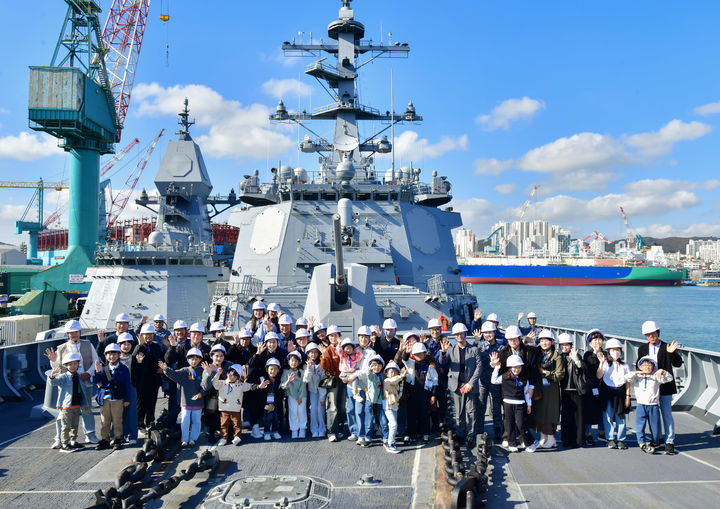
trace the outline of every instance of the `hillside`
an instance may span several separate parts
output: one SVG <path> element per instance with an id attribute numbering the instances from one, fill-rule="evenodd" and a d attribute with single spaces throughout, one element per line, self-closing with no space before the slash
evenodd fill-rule
<path id="1" fill-rule="evenodd" d="M 643 237 L 648 246 L 658 245 L 662 246 L 664 251 L 667 253 L 680 251 L 681 253 L 685 253 L 685 248 L 689 240 L 718 240 L 718 237 L 669 237 L 665 238 Z M 613 250 L 618 241 L 617 239 L 613 243 Z"/>

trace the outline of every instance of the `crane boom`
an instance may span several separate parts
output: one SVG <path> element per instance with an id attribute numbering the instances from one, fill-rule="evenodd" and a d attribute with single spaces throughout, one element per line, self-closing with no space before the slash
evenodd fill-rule
<path id="1" fill-rule="evenodd" d="M 116 141 L 120 142 L 121 132 L 128 109 L 138 61 L 144 35 L 151 0 L 114 0 L 103 29 L 102 36 L 108 51 L 105 55 L 105 64 L 109 80 L 109 84 L 115 103 L 118 128 Z"/>
<path id="2" fill-rule="evenodd" d="M 634 247 L 636 246 L 635 237 L 630 226 L 626 215 L 622 206 L 619 206 L 623 218 L 626 230 L 626 237 L 628 245 L 628 248 Z"/>
<path id="3" fill-rule="evenodd" d="M 59 191 L 63 189 L 67 189 L 70 187 L 67 183 L 36 181 L 37 182 L 19 181 L 0 181 L 0 188 L 11 188 L 52 189 Z"/>
<path id="4" fill-rule="evenodd" d="M 115 155 L 111 160 L 104 164 L 100 170 L 99 176 L 102 177 L 119 161 L 139 142 L 139 138 L 134 138 L 132 142 L 131 142 Z"/>
<path id="5" fill-rule="evenodd" d="M 536 193 L 537 189 L 541 186 L 537 185 L 534 185 L 528 198 L 523 204 L 520 211 L 519 219 L 515 222 L 513 222 L 511 229 L 511 233 L 505 238 L 503 246 L 503 252 L 505 252 L 507 245 L 510 241 L 510 238 L 515 235 L 517 229 L 516 225 L 523 220 L 525 214 L 528 207 Z"/>

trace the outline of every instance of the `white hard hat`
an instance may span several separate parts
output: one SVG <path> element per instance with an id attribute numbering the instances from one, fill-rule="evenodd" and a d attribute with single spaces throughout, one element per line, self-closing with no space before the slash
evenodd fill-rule
<path id="1" fill-rule="evenodd" d="M 128 314 L 124 313 L 120 313 L 115 317 L 115 321 L 116 323 L 121 322 L 130 322 L 130 318 Z"/>
<path id="2" fill-rule="evenodd" d="M 199 322 L 196 322 L 192 324 L 190 328 L 190 332 L 199 332 L 204 333 L 205 329 L 203 325 Z"/>
<path id="3" fill-rule="evenodd" d="M 308 326 L 308 322 L 306 318 L 304 317 L 300 317 L 296 320 L 295 325 L 298 326 L 303 326 L 307 327 Z"/>
<path id="4" fill-rule="evenodd" d="M 225 327 L 222 322 L 216 321 L 218 322 L 213 322 L 210 327 L 209 332 L 216 332 L 221 330 L 225 331 Z"/>
<path id="5" fill-rule="evenodd" d="M 311 350 L 315 349 L 319 351 L 319 348 L 317 344 L 313 342 L 311 342 L 307 344 L 305 348 L 305 352 L 306 354 L 310 352 Z"/>
<path id="6" fill-rule="evenodd" d="M 373 362 L 379 362 L 383 367 L 385 364 L 384 359 L 379 355 L 375 355 L 369 358 L 368 365 Z"/>
<path id="7" fill-rule="evenodd" d="M 644 356 L 637 361 L 637 365 L 638 369 L 641 365 L 641 364 L 647 361 L 652 363 L 656 369 L 657 367 L 657 361 L 653 358 L 649 356 Z"/>
<path id="8" fill-rule="evenodd" d="M 119 334 L 117 338 L 117 344 L 119 344 L 125 342 L 134 342 L 134 340 L 133 336 L 129 333 L 128 332 L 124 332 L 124 333 Z"/>
<path id="9" fill-rule="evenodd" d="M 328 335 L 336 333 L 339 334 L 341 334 L 341 329 L 336 325 L 331 325 L 327 327 L 327 333 Z"/>
<path id="10" fill-rule="evenodd" d="M 121 353 L 121 350 L 118 344 L 114 343 L 110 343 L 105 347 L 104 352 L 106 354 L 112 352 Z"/>
<path id="11" fill-rule="evenodd" d="M 624 348 L 622 342 L 615 338 L 611 338 L 613 339 L 608 340 L 605 346 L 606 349 L 610 349 L 615 348 L 620 349 Z"/>
<path id="12" fill-rule="evenodd" d="M 506 366 L 510 368 L 510 367 L 514 367 L 523 366 L 524 362 L 520 356 L 516 354 L 513 354 L 508 357 L 506 362 Z"/>
<path id="13" fill-rule="evenodd" d="M 548 329 L 542 329 L 538 337 L 538 339 L 549 339 L 553 342 L 555 338 L 554 335 L 552 331 Z"/>
<path id="14" fill-rule="evenodd" d="M 412 331 L 405 333 L 405 335 L 403 337 L 404 340 L 408 340 L 413 337 L 414 337 L 416 341 L 419 341 L 419 337 L 418 333 L 414 331 Z"/>
<path id="15" fill-rule="evenodd" d="M 265 366 L 266 368 L 273 365 L 278 367 L 279 368 L 281 367 L 280 363 L 277 358 L 272 357 L 267 360 Z"/>
<path id="16" fill-rule="evenodd" d="M 468 330 L 464 323 L 459 322 L 459 323 L 454 324 L 452 328 L 452 334 L 454 335 L 460 333 L 467 333 Z"/>
<path id="17" fill-rule="evenodd" d="M 390 369 L 395 369 L 398 371 L 400 371 L 400 369 L 397 363 L 391 360 L 392 361 L 389 361 L 385 367 L 385 371 L 387 371 Z"/>
<path id="18" fill-rule="evenodd" d="M 481 332 L 493 332 L 497 330 L 497 326 L 493 322 L 489 321 L 485 321 L 484 323 L 483 321 L 481 328 Z"/>
<path id="19" fill-rule="evenodd" d="M 497 314 L 495 313 L 491 313 L 487 316 L 486 320 L 489 321 L 499 322 L 499 319 Z"/>
<path id="20" fill-rule="evenodd" d="M 573 340 L 570 334 L 568 333 L 561 333 L 558 338 L 558 343 L 561 344 L 572 344 Z"/>
<path id="21" fill-rule="evenodd" d="M 585 336 L 586 342 L 590 343 L 591 339 L 594 334 L 600 334 L 604 342 L 605 337 L 603 333 L 600 329 L 595 328 L 588 331 Z"/>
<path id="22" fill-rule="evenodd" d="M 505 334 L 506 339 L 511 338 L 519 338 L 523 335 L 522 334 L 518 326 L 514 325 L 509 325 L 505 330 Z"/>
<path id="23" fill-rule="evenodd" d="M 75 361 L 82 362 L 82 359 L 79 353 L 75 352 L 74 352 L 70 354 L 64 359 L 63 364 L 67 364 L 70 362 Z"/>
<path id="24" fill-rule="evenodd" d="M 645 321 L 642 325 L 642 333 L 643 335 L 651 333 L 660 330 L 655 321 Z"/>
<path id="25" fill-rule="evenodd" d="M 349 345 L 355 346 L 355 343 L 353 339 L 348 337 L 346 338 L 344 338 L 341 343 L 341 347 L 344 348 L 344 346 Z"/>
<path id="26" fill-rule="evenodd" d="M 324 323 L 320 322 L 314 326 L 314 331 L 317 332 L 321 330 L 327 330 L 328 328 Z"/>
<path id="27" fill-rule="evenodd" d="M 384 321 L 383 324 L 382 328 L 385 329 L 397 329 L 397 324 L 394 319 L 389 318 Z"/>
<path id="28" fill-rule="evenodd" d="M 146 334 L 150 333 L 154 334 L 156 332 L 155 328 L 153 324 L 144 324 L 141 329 L 140 333 L 142 334 Z"/>
<path id="29" fill-rule="evenodd" d="M 215 352 L 217 351 L 221 351 L 224 355 L 225 354 L 227 353 L 225 347 L 221 344 L 217 344 L 211 347 L 210 353 L 211 355 Z"/>
<path id="30" fill-rule="evenodd" d="M 75 332 L 83 330 L 80 324 L 77 320 L 69 320 L 69 321 L 65 323 L 64 330 L 66 332 Z"/>
<path id="31" fill-rule="evenodd" d="M 160 321 L 165 322 L 166 319 L 165 318 L 162 314 L 157 314 L 153 317 L 153 321 Z"/>
<path id="32" fill-rule="evenodd" d="M 441 328 L 442 327 L 441 323 L 438 319 L 434 318 L 428 322 L 428 329 L 432 328 L 437 327 Z"/>
<path id="33" fill-rule="evenodd" d="M 411 353 L 414 354 L 426 353 L 427 352 L 427 348 L 426 347 L 423 343 L 419 342 L 418 342 L 413 345 Z"/>
<path id="34" fill-rule="evenodd" d="M 238 331 L 237 336 L 240 338 L 247 338 L 252 337 L 252 332 L 247 329 L 248 328 L 243 327 Z"/>
<path id="35" fill-rule="evenodd" d="M 292 351 L 293 352 L 288 353 L 287 358 L 289 361 L 290 357 L 295 357 L 299 360 L 302 361 L 302 354 L 296 350 Z"/>
<path id="36" fill-rule="evenodd" d="M 194 348 L 190 348 L 186 354 L 186 359 L 187 357 L 196 356 L 202 358 L 203 358 L 203 356 L 202 351 L 198 348 L 192 347 Z"/>
<path id="37" fill-rule="evenodd" d="M 295 334 L 296 339 L 299 338 L 309 338 L 310 336 L 310 334 L 306 329 L 302 328 L 298 330 L 297 331 Z"/>
<path id="38" fill-rule="evenodd" d="M 537 316 L 535 312 L 530 312 L 527 314 L 527 318 L 537 318 Z"/>
<path id="39" fill-rule="evenodd" d="M 173 326 L 173 330 L 182 329 L 187 329 L 187 327 L 188 327 L 186 322 L 182 320 L 178 320 L 174 322 Z"/>
<path id="40" fill-rule="evenodd" d="M 371 336 L 372 332 L 369 326 L 365 325 L 362 325 L 358 330 L 357 335 L 360 336 L 360 335 Z"/>
<path id="41" fill-rule="evenodd" d="M 293 323 L 292 318 L 291 316 L 287 314 L 282 314 L 278 319 L 278 324 L 281 325 L 292 325 Z"/>
<path id="42" fill-rule="evenodd" d="M 255 301 L 252 306 L 252 309 L 253 311 L 259 309 L 265 310 L 266 308 L 264 302 L 260 301 Z"/>
<path id="43" fill-rule="evenodd" d="M 237 364 L 232 364 L 228 369 L 228 371 L 231 370 L 235 371 L 237 373 L 238 377 L 242 377 L 243 375 L 243 368 L 241 365 Z"/>
<path id="44" fill-rule="evenodd" d="M 270 311 L 278 312 L 280 311 L 280 307 L 279 304 L 272 302 L 274 303 L 270 303 L 267 307 L 267 310 Z"/>
<path id="45" fill-rule="evenodd" d="M 271 332 L 267 332 L 264 337 L 264 341 L 268 342 L 266 341 L 273 339 L 277 341 L 280 339 L 277 333 L 270 331 Z"/>

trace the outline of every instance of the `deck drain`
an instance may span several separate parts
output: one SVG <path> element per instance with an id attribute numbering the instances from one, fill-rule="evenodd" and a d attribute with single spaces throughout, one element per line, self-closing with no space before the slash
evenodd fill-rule
<path id="1" fill-rule="evenodd" d="M 209 495 L 203 504 L 205 509 L 218 508 L 226 508 L 231 505 L 234 509 L 296 508 L 319 509 L 327 505 L 331 488 L 329 483 L 321 479 L 302 476 L 277 475 L 273 476 L 256 476 L 240 478 L 216 487 Z"/>

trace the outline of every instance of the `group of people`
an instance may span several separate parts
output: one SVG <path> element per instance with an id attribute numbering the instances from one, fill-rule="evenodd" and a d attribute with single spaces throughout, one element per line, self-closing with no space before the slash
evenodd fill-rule
<path id="1" fill-rule="evenodd" d="M 447 335 L 447 320 L 430 319 L 426 332 L 409 332 L 398 338 L 396 321 L 388 318 L 381 327 L 362 325 L 351 335 L 344 335 L 340 328 L 302 317 L 294 320 L 275 303 L 253 302 L 251 320 L 230 339 L 222 323 L 212 323 L 207 339 L 203 324 L 177 320 L 169 331 L 161 314 L 148 323 L 146 318 L 132 331 L 128 314 L 117 315 L 114 334 L 99 332 L 97 346 L 81 338 L 81 325 L 72 319 L 65 326 L 69 341 L 45 352 L 52 364 L 49 384 L 59 387 L 57 433 L 53 447 L 69 453 L 84 446 L 77 440 L 81 421 L 87 443 L 97 443 L 100 449 L 136 443 L 155 422 L 157 398 L 161 389 L 167 396 L 167 422 L 180 421 L 182 446 L 192 446 L 198 441 L 203 424 L 211 443 L 241 445 L 243 427 L 249 428 L 252 439 L 279 440 L 285 432 L 294 440 L 326 437 L 332 443 L 347 438 L 366 448 L 377 436 L 388 453 L 399 453 L 398 443 L 429 442 L 431 433 L 449 426 L 471 447 L 476 436 L 485 431 L 485 412 L 490 402 L 494 437 L 512 452 L 555 447 L 558 424 L 563 447 L 593 446 L 597 439 L 605 439 L 609 448 L 626 449 L 626 419 L 633 393 L 636 399 L 636 427 L 638 446 L 650 455 L 664 442 L 665 454 L 675 454 L 671 399 L 676 390 L 672 369 L 682 364 L 677 342 L 663 343 L 656 323 L 648 321 L 641 328 L 649 343 L 641 346 L 637 366 L 629 366 L 623 359 L 623 345 L 595 328 L 587 333 L 587 349 L 582 356 L 567 333 L 555 338 L 552 331 L 536 327 L 537 315 L 528 313 L 528 327 L 520 326 L 524 313 L 502 333 L 494 312 L 485 319 L 478 308 L 469 327 L 456 322 Z M 92 396 L 101 408 L 100 440 L 96 437 L 91 405 Z"/>

